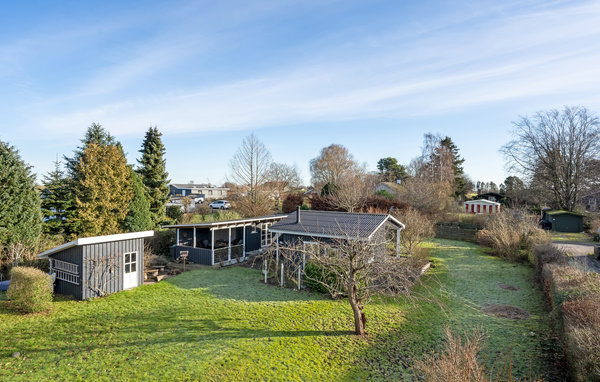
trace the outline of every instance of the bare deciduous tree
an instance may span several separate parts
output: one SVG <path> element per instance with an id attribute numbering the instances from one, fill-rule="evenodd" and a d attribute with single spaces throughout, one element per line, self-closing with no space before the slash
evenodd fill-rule
<path id="1" fill-rule="evenodd" d="M 278 205 L 281 204 L 281 201 L 285 194 L 301 184 L 301 181 L 298 169 L 295 165 L 288 165 L 284 163 L 274 163 L 271 164 L 268 177 L 269 179 L 268 183 L 271 191 L 275 193 Z"/>
<path id="2" fill-rule="evenodd" d="M 313 186 L 320 191 L 326 185 L 332 185 L 337 186 L 348 174 L 356 172 L 359 166 L 347 149 L 343 145 L 333 144 L 322 149 L 320 155 L 310 161 L 310 168 Z"/>
<path id="3" fill-rule="evenodd" d="M 401 245 L 402 249 L 405 254 L 413 254 L 418 246 L 425 240 L 431 238 L 435 235 L 434 224 L 428 217 L 413 208 L 409 208 L 401 211 L 394 212 L 392 215 L 405 224 L 406 228 L 402 230 L 402 235 Z"/>
<path id="4" fill-rule="evenodd" d="M 344 177 L 338 181 L 337 187 L 333 190 L 329 196 L 329 203 L 333 206 L 349 212 L 354 212 L 360 209 L 365 204 L 366 200 L 374 194 L 377 183 L 377 176 L 373 175 L 361 170 L 356 170 L 349 173 Z"/>
<path id="5" fill-rule="evenodd" d="M 268 181 L 270 172 L 270 168 L 272 161 L 270 153 L 263 143 L 257 139 L 256 135 L 252 134 L 245 138 L 230 162 L 231 174 L 231 180 L 240 185 L 249 187 L 249 195 L 252 199 L 257 194 L 261 185 Z"/>
<path id="6" fill-rule="evenodd" d="M 363 310 L 376 294 L 395 296 L 406 293 L 418 278 L 422 267 L 427 260 L 411 257 L 397 257 L 389 253 L 386 248 L 387 240 L 386 235 L 382 232 L 368 240 L 349 236 L 344 239 L 337 239 L 330 242 L 320 242 L 307 246 L 301 244 L 293 245 L 288 245 L 280 249 L 281 260 L 291 265 L 289 277 L 293 278 L 301 262 L 298 257 L 304 254 L 312 266 L 313 272 L 304 276 L 309 280 L 322 285 L 333 298 L 347 296 L 353 312 L 354 320 L 354 332 L 358 335 L 364 335 L 366 328 L 366 318 Z"/>
<path id="7" fill-rule="evenodd" d="M 556 110 L 538 112 L 531 118 L 523 117 L 514 124 L 513 136 L 516 138 L 503 146 L 502 151 L 507 158 L 510 169 L 520 172 L 531 180 L 535 178 L 544 182 L 552 193 L 552 201 L 555 207 L 568 210 L 574 209 L 581 190 L 587 180 L 586 167 L 592 160 L 600 158 L 600 123 L 597 117 L 593 115 L 584 107 L 565 107 L 562 111 Z"/>

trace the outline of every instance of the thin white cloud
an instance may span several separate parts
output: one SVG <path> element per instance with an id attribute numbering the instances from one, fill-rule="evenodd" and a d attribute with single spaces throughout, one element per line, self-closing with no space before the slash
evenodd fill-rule
<path id="1" fill-rule="evenodd" d="M 231 130 L 316 121 L 337 121 L 360 118 L 412 116 L 476 107 L 481 104 L 555 94 L 572 99 L 578 93 L 580 102 L 597 100 L 596 91 L 600 85 L 600 7 L 597 2 L 490 19 L 481 18 L 471 26 L 457 25 L 435 32 L 419 31 L 419 40 L 411 41 L 404 36 L 399 41 L 393 28 L 384 36 L 371 36 L 344 46 L 323 47 L 310 59 L 305 59 L 278 69 L 254 74 L 246 79 L 208 87 L 191 83 L 188 89 L 167 89 L 147 95 L 132 92 L 138 82 L 149 81 L 150 74 L 159 75 L 187 57 L 186 44 L 170 47 L 160 44 L 160 49 L 141 55 L 101 73 L 86 84 L 79 103 L 74 104 L 70 96 L 60 95 L 45 105 L 36 105 L 39 118 L 32 121 L 48 131 L 78 132 L 93 121 L 99 121 L 118 134 L 138 134 L 150 124 L 157 124 L 167 132 Z M 54 111 L 43 110 L 52 103 Z"/>

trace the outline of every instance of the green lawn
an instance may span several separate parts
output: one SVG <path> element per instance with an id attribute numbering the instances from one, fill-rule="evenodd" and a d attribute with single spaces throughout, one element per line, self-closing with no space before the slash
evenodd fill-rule
<path id="1" fill-rule="evenodd" d="M 524 265 L 516 265 L 483 254 L 476 245 L 437 239 L 432 245 L 436 267 L 424 278 L 424 286 L 416 289 L 421 298 L 416 304 L 383 300 L 366 307 L 368 338 L 358 338 L 351 334 L 352 316 L 347 302 L 331 300 L 318 295 L 260 284 L 260 271 L 237 267 L 222 269 L 198 269 L 158 283 L 87 302 L 57 301 L 53 314 L 21 316 L 0 309 L 0 380 L 82 380 L 87 379 L 110 380 L 142 379 L 227 381 L 234 380 L 409 380 L 414 377 L 410 367 L 413 359 L 440 347 L 444 325 L 448 324 L 457 329 L 483 328 L 489 340 L 483 355 L 489 366 L 499 358 L 501 353 L 511 353 L 514 364 L 513 375 L 542 374 L 551 370 L 554 344 L 548 337 L 549 322 L 544 311 L 541 293 L 533 288 L 532 270 Z M 485 303 L 506 303 L 526 309 L 533 314 L 529 320 L 516 321 L 486 316 L 478 310 Z M 519 287 L 520 291 L 510 291 L 498 288 L 499 281 Z M 11 354 L 18 351 L 22 355 L 14 359 Z"/>
<path id="2" fill-rule="evenodd" d="M 593 243 L 593 236 L 589 234 L 584 232 L 578 233 L 569 233 L 557 232 L 551 231 L 551 238 L 553 241 L 570 242 L 586 242 Z"/>

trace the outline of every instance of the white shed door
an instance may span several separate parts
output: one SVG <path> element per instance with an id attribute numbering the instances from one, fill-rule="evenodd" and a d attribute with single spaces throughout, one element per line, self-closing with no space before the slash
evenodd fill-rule
<path id="1" fill-rule="evenodd" d="M 137 252 L 124 253 L 124 270 L 123 289 L 129 289 L 138 286 L 138 259 Z"/>

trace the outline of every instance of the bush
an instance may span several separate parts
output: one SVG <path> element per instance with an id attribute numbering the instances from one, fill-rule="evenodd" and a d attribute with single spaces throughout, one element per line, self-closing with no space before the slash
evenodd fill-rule
<path id="1" fill-rule="evenodd" d="M 526 261 L 530 258 L 536 245 L 549 242 L 549 238 L 547 233 L 538 227 L 537 220 L 532 217 L 525 215 L 523 212 L 514 210 L 507 210 L 494 214 L 488 218 L 483 229 L 477 233 L 477 238 L 480 244 L 491 248 L 496 255 L 512 261 Z"/>
<path id="2" fill-rule="evenodd" d="M 7 295 L 12 309 L 26 313 L 41 312 L 48 311 L 52 305 L 52 301 L 53 287 L 50 275 L 47 274 L 38 269 L 30 267 L 14 267 L 11 271 L 11 278 Z"/>
<path id="3" fill-rule="evenodd" d="M 336 277 L 331 273 L 327 273 L 322 267 L 311 262 L 307 261 L 305 265 L 305 274 L 304 285 L 308 287 L 317 292 L 325 294 L 329 294 L 329 290 L 319 281 L 324 281 L 328 284 L 331 285 L 335 284 L 331 278 Z"/>
<path id="4" fill-rule="evenodd" d="M 423 360 L 417 361 L 415 365 L 416 370 L 421 372 L 426 382 L 436 382 L 440 381 L 449 382 L 496 382 L 513 381 L 511 374 L 511 366 L 510 357 L 508 357 L 500 373 L 493 373 L 493 367 L 488 368 L 492 370 L 486 372 L 485 363 L 478 359 L 478 355 L 482 349 L 484 344 L 484 337 L 481 331 L 475 331 L 471 334 L 464 335 L 463 339 L 459 336 L 455 336 L 447 326 L 445 329 L 446 340 L 441 353 L 437 355 L 433 354 L 426 355 Z M 530 377 L 525 380 L 532 382 L 542 381 L 541 379 Z"/>
<path id="5" fill-rule="evenodd" d="M 303 205 L 304 195 L 301 193 L 292 193 L 287 195 L 283 202 L 282 207 L 282 212 L 285 213 L 290 213 L 295 211 L 298 206 L 302 206 Z"/>
<path id="6" fill-rule="evenodd" d="M 175 244 L 176 234 L 175 230 L 169 229 L 163 230 L 155 230 L 154 236 L 146 239 L 146 243 L 150 249 L 149 253 L 153 254 L 168 257 L 170 256 L 170 247 Z"/>
<path id="7" fill-rule="evenodd" d="M 414 208 L 408 208 L 406 210 L 394 213 L 394 217 L 401 221 L 405 225 L 405 229 L 401 231 L 401 245 L 403 253 L 408 254 L 412 254 L 418 246 L 421 243 L 425 240 L 431 238 L 435 235 L 434 223 Z"/>
<path id="8" fill-rule="evenodd" d="M 175 221 L 177 221 L 181 218 L 182 214 L 181 207 L 176 205 L 171 205 L 173 206 L 167 206 L 166 209 L 166 216 L 171 219 Z"/>

